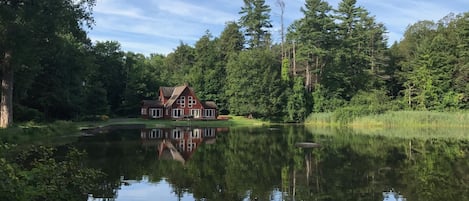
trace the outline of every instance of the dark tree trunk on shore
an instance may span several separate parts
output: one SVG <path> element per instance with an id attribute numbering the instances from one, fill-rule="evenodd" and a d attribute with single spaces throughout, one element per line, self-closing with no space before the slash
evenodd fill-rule
<path id="1" fill-rule="evenodd" d="M 13 106 L 12 102 L 13 92 L 13 69 L 11 63 L 11 51 L 5 51 L 2 59 L 1 66 L 2 73 L 1 82 L 2 87 L 1 91 L 0 110 L 0 127 L 5 128 L 9 126 L 13 121 Z"/>

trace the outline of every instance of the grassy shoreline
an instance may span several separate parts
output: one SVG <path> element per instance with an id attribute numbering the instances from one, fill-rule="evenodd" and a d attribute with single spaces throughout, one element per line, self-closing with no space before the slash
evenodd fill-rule
<path id="1" fill-rule="evenodd" d="M 147 128 L 158 127 L 167 127 L 182 126 L 215 127 L 223 127 L 246 126 L 257 126 L 268 125 L 271 123 L 269 122 L 256 119 L 249 119 L 244 117 L 238 116 L 229 116 L 229 120 L 209 120 L 205 121 L 195 120 L 156 120 L 152 119 L 130 118 L 122 118 L 110 119 L 106 121 L 80 122 L 76 122 L 76 123 L 80 129 L 99 127 L 106 126 L 119 125 L 142 124 Z"/>
<path id="2" fill-rule="evenodd" d="M 305 123 L 305 126 L 312 131 L 318 133 L 337 133 L 338 130 L 349 130 L 345 133 L 351 133 L 355 134 L 381 136 L 405 138 L 440 138 L 469 139 L 469 134 L 467 130 L 469 127 L 469 112 L 465 111 L 455 112 L 405 111 L 389 111 L 382 114 L 358 117 L 345 124 L 343 123 L 334 121 L 334 113 L 328 113 L 312 114 Z"/>
<path id="3" fill-rule="evenodd" d="M 205 121 L 183 120 L 179 121 L 167 120 L 150 120 L 138 118 L 121 118 L 111 119 L 104 121 L 85 121 L 81 122 L 65 121 L 60 120 L 50 123 L 22 122 L 5 129 L 0 129 L 0 143 L 11 143 L 15 144 L 30 143 L 53 143 L 57 141 L 65 141 L 68 137 L 72 138 L 81 135 L 81 129 L 91 129 L 109 126 L 141 125 L 147 128 L 152 128 L 157 127 L 161 128 L 166 127 L 184 126 L 207 127 L 225 127 L 248 126 L 258 126 L 269 125 L 270 122 L 253 119 L 237 116 L 229 116 L 229 120 Z"/>
<path id="4" fill-rule="evenodd" d="M 358 117 L 345 124 L 340 122 L 334 121 L 334 113 L 316 113 L 311 115 L 304 123 L 305 126 L 316 130 L 321 129 L 351 129 L 355 133 L 392 136 L 402 137 L 417 136 L 453 136 L 457 138 L 468 138 L 469 136 L 466 131 L 469 127 L 469 112 L 465 111 L 455 112 L 404 111 L 390 111 L 382 114 Z M 202 127 L 227 127 L 250 126 L 261 126 L 272 125 L 273 123 L 256 119 L 249 119 L 244 117 L 234 116 L 229 116 L 229 120 L 213 121 L 193 121 L 184 120 L 180 121 L 166 120 L 150 120 L 138 118 L 122 118 L 110 119 L 106 121 L 92 121 L 82 122 L 58 121 L 51 123 L 41 123 L 27 122 L 15 124 L 15 126 L 5 129 L 0 129 L 0 142 L 13 143 L 35 142 L 60 140 L 61 142 L 66 137 L 80 136 L 80 129 L 89 129 L 108 126 L 119 125 L 141 125 L 148 128 L 159 127 L 189 126 Z"/>
<path id="5" fill-rule="evenodd" d="M 457 128 L 469 128 L 469 112 L 466 111 L 454 112 L 418 111 L 389 111 L 382 114 L 376 114 L 358 117 L 349 122 L 339 122 L 335 120 L 334 113 L 316 113 L 309 116 L 305 122 L 305 125 L 327 126 L 328 127 L 345 126 L 355 128 L 440 128 L 444 127 Z"/>

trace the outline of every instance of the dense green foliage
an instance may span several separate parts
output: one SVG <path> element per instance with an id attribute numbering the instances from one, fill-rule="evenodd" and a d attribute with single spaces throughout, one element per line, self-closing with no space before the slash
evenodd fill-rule
<path id="1" fill-rule="evenodd" d="M 18 201 L 43 200 L 73 200 L 77 201 L 86 199 L 90 191 L 96 188 L 96 181 L 103 173 L 85 167 L 83 162 L 84 158 L 84 154 L 74 149 L 69 150 L 67 156 L 61 156 L 57 150 L 40 146 L 17 152 L 12 147 L 7 144 L 2 144 L 0 147 L 0 180 L 2 181 L 0 185 L 0 200 L 14 200 Z"/>
<path id="2" fill-rule="evenodd" d="M 182 42 L 168 55 L 155 54 L 147 55 L 122 51 L 118 41 L 103 41 L 91 44 L 83 29 L 84 24 L 92 22 L 91 8 L 95 1 L 81 1 L 74 10 L 66 10 L 74 1 L 56 0 L 52 3 L 42 2 L 31 5 L 29 0 L 17 5 L 8 0 L 2 0 L 0 24 L 0 64 L 6 68 L 6 55 L 11 56 L 11 64 L 14 68 L 15 87 L 13 93 L 14 118 L 19 121 L 38 121 L 62 119 L 91 120 L 102 115 L 135 117 L 139 115 L 139 107 L 142 99 L 156 99 L 158 87 L 180 85 L 187 83 L 194 88 L 200 99 L 216 101 L 222 114 L 233 114 L 288 121 L 302 121 L 312 112 L 335 112 L 336 121 L 349 122 L 357 117 L 370 114 L 379 114 L 388 110 L 426 110 L 449 111 L 469 109 L 469 13 L 450 14 L 439 21 L 420 21 L 408 27 L 402 40 L 387 48 L 386 30 L 383 24 L 364 8 L 357 6 L 357 0 L 342 0 L 335 9 L 325 0 L 307 0 L 301 10 L 303 16 L 288 27 L 284 44 L 275 44 L 271 39 L 270 6 L 263 0 L 244 0 L 238 22 L 228 22 L 219 37 L 212 35 L 209 30 L 192 46 Z M 54 15 L 66 17 L 41 16 L 40 11 L 45 9 L 55 10 Z M 17 24 L 15 19 L 23 19 L 25 24 Z M 45 24 L 52 26 L 40 28 Z"/>

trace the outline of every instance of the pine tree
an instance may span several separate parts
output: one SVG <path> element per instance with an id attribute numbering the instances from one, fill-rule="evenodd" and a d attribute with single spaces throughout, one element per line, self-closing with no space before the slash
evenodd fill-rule
<path id="1" fill-rule="evenodd" d="M 266 5 L 265 0 L 244 0 L 244 5 L 239 13 L 242 15 L 239 21 L 240 25 L 245 29 L 245 34 L 248 38 L 248 44 L 250 48 L 267 47 L 270 45 L 270 33 L 268 29 L 273 27 L 272 26 L 270 18 L 270 14 L 269 14 L 271 10 L 270 6 Z"/>

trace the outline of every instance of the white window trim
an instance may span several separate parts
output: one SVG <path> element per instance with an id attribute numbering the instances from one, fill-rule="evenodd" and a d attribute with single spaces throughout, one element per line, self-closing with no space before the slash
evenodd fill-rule
<path id="1" fill-rule="evenodd" d="M 180 139 L 182 138 L 181 133 L 182 135 L 182 131 L 178 129 L 173 129 L 172 131 L 172 135 L 173 139 Z"/>
<path id="2" fill-rule="evenodd" d="M 203 114 L 204 117 L 215 117 L 215 110 L 213 109 L 204 109 Z"/>
<path id="3" fill-rule="evenodd" d="M 185 96 L 181 96 L 180 98 L 179 96 L 179 103 L 182 108 L 186 107 L 185 106 Z"/>
<path id="4" fill-rule="evenodd" d="M 195 118 L 200 118 L 201 114 L 201 113 L 200 109 L 191 109 L 190 111 L 190 115 L 191 115 Z"/>
<path id="5" fill-rule="evenodd" d="M 142 108 L 141 111 L 141 115 L 147 115 L 147 108 Z"/>
<path id="6" fill-rule="evenodd" d="M 215 129 L 213 128 L 205 128 L 204 131 L 204 137 L 214 137 L 215 135 Z"/>
<path id="7" fill-rule="evenodd" d="M 192 133 L 192 136 L 190 137 L 195 138 L 200 138 L 201 134 L 201 129 L 194 129 Z"/>
<path id="8" fill-rule="evenodd" d="M 163 117 L 163 110 L 160 108 L 150 108 L 150 117 L 155 118 L 159 118 Z M 155 115 L 153 115 L 153 111 L 155 111 Z"/>
<path id="9" fill-rule="evenodd" d="M 161 129 L 152 129 L 150 132 L 150 138 L 154 139 L 157 138 L 162 138 L 162 133 Z"/>
<path id="10" fill-rule="evenodd" d="M 184 116 L 184 110 L 179 108 L 174 108 L 176 109 L 172 109 L 172 117 L 175 118 L 180 118 Z M 176 116 L 176 112 L 177 113 L 176 111 L 181 111 L 179 112 L 179 116 Z"/>
<path id="11" fill-rule="evenodd" d="M 196 101 L 194 97 L 192 96 L 188 96 L 188 107 L 191 108 L 196 104 Z"/>

